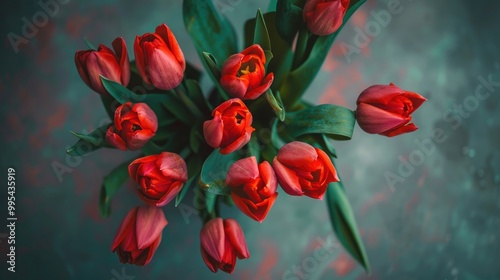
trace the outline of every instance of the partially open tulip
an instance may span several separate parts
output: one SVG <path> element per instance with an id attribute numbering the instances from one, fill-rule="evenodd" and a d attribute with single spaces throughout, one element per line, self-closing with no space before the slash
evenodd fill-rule
<path id="1" fill-rule="evenodd" d="M 421 106 L 427 100 L 422 95 L 412 92 L 403 90 L 391 83 L 390 85 L 374 85 L 368 88 L 361 93 L 357 100 L 356 118 L 359 125 L 365 132 L 373 134 L 378 134 L 391 137 L 415 131 L 419 128 L 411 122 L 412 119 L 411 114 Z"/>
<path id="2" fill-rule="evenodd" d="M 161 24 L 156 28 L 155 33 L 147 33 L 141 36 L 137 36 L 134 45 L 134 50 L 137 68 L 142 78 L 146 83 L 154 85 L 157 89 L 169 90 L 178 86 L 181 82 L 183 78 L 186 65 L 185 59 L 182 51 L 174 35 L 166 24 Z"/>
<path id="3" fill-rule="evenodd" d="M 206 142 L 213 148 L 220 148 L 220 153 L 224 154 L 228 154 L 239 149 L 249 142 L 251 135 L 254 130 L 251 126 L 252 122 L 252 115 L 244 103 L 239 98 L 235 98 L 226 101 L 214 109 L 212 113 L 213 119 L 204 122 L 203 129 Z"/>
<path id="4" fill-rule="evenodd" d="M 233 55 L 228 58 L 222 68 L 221 75 L 220 84 L 232 97 L 236 97 L 242 99 L 255 99 L 261 95 L 269 89 L 273 81 L 274 77 L 273 73 L 270 73 L 266 76 L 265 64 L 266 60 L 265 54 L 260 45 L 254 44 L 241 52 Z"/>
<path id="5" fill-rule="evenodd" d="M 121 150 L 137 150 L 143 147 L 155 134 L 158 127 L 158 123 L 156 115 L 146 103 L 134 103 L 128 102 L 118 107 L 115 111 L 114 122 L 108 129 L 106 133 L 106 140 L 113 146 Z"/>
<path id="6" fill-rule="evenodd" d="M 299 196 L 305 195 L 317 199 L 322 199 L 329 183 L 339 181 L 336 170 L 331 160 L 325 152 L 304 142 L 294 141 L 283 146 L 279 151 L 273 162 L 273 167 L 276 173 L 280 185 L 286 193 L 290 195 Z"/>
<path id="7" fill-rule="evenodd" d="M 315 35 L 322 36 L 330 35 L 339 29 L 343 22 L 343 19 L 349 5 L 350 0 L 307 0 L 303 9 L 303 18 L 309 30 Z"/>
<path id="8" fill-rule="evenodd" d="M 234 270 L 236 262 L 236 256 L 239 259 L 245 259 L 250 257 L 243 231 L 237 221 L 233 219 L 228 219 L 214 218 L 206 223 L 200 232 L 201 250 L 202 257 L 205 263 L 212 272 L 216 272 L 220 269 L 227 273 L 232 273 Z"/>
<path id="9" fill-rule="evenodd" d="M 168 152 L 163 152 L 158 155 L 151 155 L 134 160 L 128 167 L 130 177 L 139 185 L 137 192 L 140 198 L 145 202 L 151 205 L 160 207 L 165 205 L 171 201 L 179 192 L 188 178 L 186 164 L 182 157 L 177 154 Z"/>
<path id="10" fill-rule="evenodd" d="M 267 160 L 257 165 L 256 156 L 241 159 L 235 162 L 228 170 L 225 182 L 231 189 L 231 196 L 236 206 L 246 215 L 259 222 L 263 221 L 274 203 L 278 195 L 276 191 L 277 187 L 277 179 L 272 167 Z"/>
<path id="11" fill-rule="evenodd" d="M 130 79 L 130 69 L 129 58 L 124 38 L 118 37 L 112 43 L 113 50 L 103 45 L 99 45 L 97 50 L 85 50 L 76 52 L 75 57 L 75 63 L 79 74 L 82 79 L 88 86 L 99 94 L 108 95 L 108 93 L 102 84 L 100 76 L 101 76 L 127 87 Z"/>
<path id="12" fill-rule="evenodd" d="M 111 251 L 117 253 L 121 263 L 128 263 L 143 266 L 150 262 L 161 241 L 163 228 L 167 225 L 167 221 L 161 208 L 143 205 L 139 207 L 134 208 L 130 211 L 122 222 L 116 234 L 111 247 Z"/>

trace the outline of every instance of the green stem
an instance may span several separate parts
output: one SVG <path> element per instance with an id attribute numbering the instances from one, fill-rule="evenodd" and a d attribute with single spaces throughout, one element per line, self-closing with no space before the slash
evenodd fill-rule
<path id="1" fill-rule="evenodd" d="M 299 32 L 295 48 L 291 71 L 292 71 L 298 68 L 303 62 L 307 53 L 306 51 L 307 49 L 309 38 L 309 30 L 303 25 L 299 31 Z"/>
<path id="2" fill-rule="evenodd" d="M 174 89 L 175 92 L 179 98 L 188 108 L 199 120 L 203 120 L 207 119 L 203 116 L 203 114 L 199 109 L 192 101 L 192 100 L 187 97 L 185 93 L 185 88 L 181 85 L 180 85 Z M 182 90 L 180 89 L 182 86 Z"/>

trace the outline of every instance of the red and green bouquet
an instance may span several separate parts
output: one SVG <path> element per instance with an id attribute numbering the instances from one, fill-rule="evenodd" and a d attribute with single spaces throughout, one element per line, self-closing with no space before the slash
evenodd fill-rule
<path id="1" fill-rule="evenodd" d="M 332 142 L 351 140 L 356 121 L 365 132 L 391 137 L 416 130 L 411 115 L 426 99 L 417 93 L 406 91 L 393 84 L 371 86 L 359 94 L 356 111 L 333 104 L 315 105 L 302 98 L 318 72 L 342 27 L 365 0 L 278 0 L 273 12 L 263 13 L 258 9 L 256 17 L 245 22 L 244 47 L 239 46 L 235 31 L 226 18 L 219 14 L 210 0 L 183 0 L 183 15 L 185 26 L 195 45 L 204 68 L 198 69 L 187 61 L 174 35 L 167 24 L 161 23 L 153 32 L 136 37 L 133 46 L 135 61 L 131 61 L 124 39 L 119 37 L 112 42 L 111 48 L 100 44 L 96 49 L 89 43 L 89 50 L 78 51 L 75 55 L 76 68 L 83 81 L 98 94 L 111 120 L 87 135 L 73 133 L 80 140 L 66 152 L 76 157 L 103 148 L 118 149 L 124 151 L 140 151 L 138 157 L 119 165 L 104 178 L 100 194 L 100 212 L 105 218 L 111 214 L 111 199 L 129 178 L 135 182 L 136 194 L 145 204 L 132 209 L 124 219 L 112 243 L 111 250 L 117 253 L 121 262 L 142 265 L 149 264 L 161 242 L 162 232 L 167 223 L 162 207 L 170 203 L 178 206 L 190 190 L 195 190 L 196 201 L 203 201 L 197 212 L 204 225 L 200 232 L 201 256 L 211 271 L 233 272 L 237 259 L 244 259 L 250 256 L 242 229 L 236 220 L 224 217 L 219 205 L 223 203 L 233 206 L 255 221 L 263 223 L 279 195 L 304 196 L 326 202 L 334 232 L 345 249 L 369 272 L 369 262 L 335 162 L 337 155 Z M 199 81 L 206 74 L 214 84 L 210 87 L 202 88 Z"/>

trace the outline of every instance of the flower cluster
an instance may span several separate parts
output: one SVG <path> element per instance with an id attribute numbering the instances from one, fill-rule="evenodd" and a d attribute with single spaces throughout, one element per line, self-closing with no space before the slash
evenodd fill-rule
<path id="1" fill-rule="evenodd" d="M 274 41 L 265 24 L 255 24 L 254 42 L 238 53 L 226 53 L 220 66 L 214 56 L 198 45 L 208 73 L 216 85 L 210 94 L 204 95 L 194 76 L 186 70 L 191 67 L 170 28 L 163 23 L 153 32 L 136 37 L 133 46 L 135 61 L 130 62 L 124 38 L 116 38 L 112 44 L 113 50 L 102 45 L 95 49 L 79 51 L 75 54 L 75 62 L 80 78 L 92 89 L 100 95 L 113 120 L 102 129 L 79 138 L 92 144 L 93 149 L 109 147 L 125 151 L 141 150 L 141 156 L 129 162 L 126 168 L 110 174 L 109 185 L 103 186 L 101 203 L 107 206 L 112 195 L 124 180 L 121 174 L 126 173 L 135 184 L 135 190 L 144 205 L 133 208 L 124 219 L 113 241 L 111 250 L 117 253 L 121 262 L 144 266 L 150 262 L 162 239 L 162 232 L 167 223 L 162 207 L 175 201 L 177 206 L 186 194 L 188 188 L 199 185 L 197 191 L 222 196 L 248 217 L 260 223 L 265 220 L 278 198 L 279 187 L 288 195 L 322 200 L 333 189 L 337 190 L 340 180 L 333 160 L 336 156 L 329 139 L 350 139 L 356 122 L 366 132 L 391 137 L 417 130 L 411 116 L 427 99 L 416 93 L 403 90 L 393 84 L 372 86 L 360 93 L 355 111 L 332 104 L 315 107 L 300 99 L 315 74 L 311 66 L 300 68 L 301 63 L 322 57 L 306 54 L 309 47 L 324 43 L 317 36 L 328 36 L 339 31 L 351 6 L 349 0 L 307 0 L 302 7 L 303 15 L 292 20 L 301 22 L 302 26 L 291 34 L 302 33 L 308 36 L 298 36 L 295 49 L 273 49 L 274 53 L 290 54 L 291 70 L 268 63 L 273 57 L 270 46 Z M 233 272 L 238 259 L 250 258 L 242 227 L 235 219 L 223 219 L 215 207 L 222 199 L 204 197 L 206 208 L 199 211 L 204 225 L 200 231 L 201 257 L 211 271 Z M 329 211 L 334 214 L 346 210 L 344 201 L 340 207 L 329 206 Z M 290 31 L 281 25 L 275 28 L 284 39 Z M 147 92 L 134 90 L 141 83 L 148 86 Z M 259 12 L 255 22 L 265 21 L 266 17 Z M 356 226 L 346 219 L 349 227 L 349 233 Z M 188 16 L 191 21 L 187 31 L 197 20 Z M 293 16 L 283 12 L 278 18 Z M 121 104 L 116 108 L 108 106 L 117 103 Z M 220 54 L 220 48 L 211 50 Z M 103 142 L 95 141 L 101 135 Z M 203 26 L 203 17 L 199 24 Z"/>

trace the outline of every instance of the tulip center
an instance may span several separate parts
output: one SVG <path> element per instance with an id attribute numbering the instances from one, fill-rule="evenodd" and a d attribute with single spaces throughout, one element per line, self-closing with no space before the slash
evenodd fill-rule
<path id="1" fill-rule="evenodd" d="M 236 118 L 236 123 L 238 124 L 242 124 L 241 123 L 244 118 L 241 114 L 237 113 L 236 112 L 235 120 Z"/>
<path id="2" fill-rule="evenodd" d="M 135 124 L 132 126 L 132 131 L 134 132 L 138 130 L 142 130 L 142 129 L 139 125 Z"/>
<path id="3" fill-rule="evenodd" d="M 255 62 L 252 61 L 254 60 L 250 60 L 250 61 L 243 63 L 240 68 L 238 72 L 238 77 L 240 76 L 249 74 L 255 71 Z"/>

